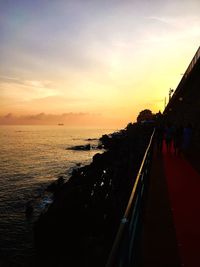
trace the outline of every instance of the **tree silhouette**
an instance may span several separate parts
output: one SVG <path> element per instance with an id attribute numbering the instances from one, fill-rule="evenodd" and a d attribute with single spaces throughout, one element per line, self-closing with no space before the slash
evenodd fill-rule
<path id="1" fill-rule="evenodd" d="M 137 122 L 148 121 L 153 119 L 154 117 L 154 116 L 151 110 L 147 109 L 143 110 L 142 110 L 137 117 Z"/>

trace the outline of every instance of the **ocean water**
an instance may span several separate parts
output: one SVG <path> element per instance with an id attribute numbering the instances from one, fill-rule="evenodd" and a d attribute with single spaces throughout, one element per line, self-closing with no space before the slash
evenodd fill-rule
<path id="1" fill-rule="evenodd" d="M 104 134 L 113 132 L 113 129 L 70 129 L 64 126 L 1 126 L 0 129 L 0 265 L 10 262 L 14 266 L 28 266 L 31 257 L 34 257 L 32 226 L 38 215 L 51 201 L 51 195 L 46 193 L 46 187 L 52 182 L 62 175 L 65 180 L 69 179 L 71 171 L 78 166 L 90 163 L 94 154 L 103 152 L 96 149 L 88 151 L 76 151 L 66 149 L 72 146 L 91 143 L 95 148 L 98 142 L 98 138 Z M 32 201 L 34 208 L 33 217 L 28 220 L 25 215 L 25 208 L 28 201 Z M 88 141 L 88 138 L 95 139 Z"/>

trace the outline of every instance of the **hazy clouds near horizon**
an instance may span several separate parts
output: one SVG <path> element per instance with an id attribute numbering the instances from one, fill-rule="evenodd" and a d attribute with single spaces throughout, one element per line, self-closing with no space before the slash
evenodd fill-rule
<path id="1" fill-rule="evenodd" d="M 106 119 L 120 120 L 123 124 L 135 117 L 142 108 L 150 108 L 155 112 L 164 107 L 164 98 L 167 94 L 170 87 L 175 88 L 198 47 L 200 38 L 200 1 L 172 0 L 166 1 L 150 0 L 108 0 L 61 0 L 53 1 L 9 0 L 0 2 L 0 87 L 1 115 L 12 113 L 18 116 L 43 113 L 48 114 L 78 113 L 91 114 L 99 114 Z"/>

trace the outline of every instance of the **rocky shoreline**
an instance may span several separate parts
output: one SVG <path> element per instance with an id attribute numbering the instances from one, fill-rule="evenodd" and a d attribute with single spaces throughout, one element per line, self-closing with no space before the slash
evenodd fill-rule
<path id="1" fill-rule="evenodd" d="M 35 244 L 38 256 L 38 262 L 37 266 L 68 266 L 72 267 L 77 266 L 98 266 L 96 267 L 104 266 L 112 245 L 117 230 L 129 198 L 130 193 L 150 136 L 152 132 L 153 125 L 143 125 L 136 123 L 132 124 L 130 123 L 125 129 L 110 135 L 105 135 L 100 138 L 102 146 L 106 151 L 102 154 L 96 153 L 91 164 L 74 170 L 69 181 L 65 183 L 60 180 L 53 188 L 54 196 L 54 200 L 46 212 L 41 214 L 35 225 Z"/>

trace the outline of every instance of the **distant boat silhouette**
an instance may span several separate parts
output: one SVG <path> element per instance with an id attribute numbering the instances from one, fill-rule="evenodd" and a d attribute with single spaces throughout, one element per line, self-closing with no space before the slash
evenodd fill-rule
<path id="1" fill-rule="evenodd" d="M 58 126 L 63 126 L 64 124 L 63 123 L 59 123 Z"/>

